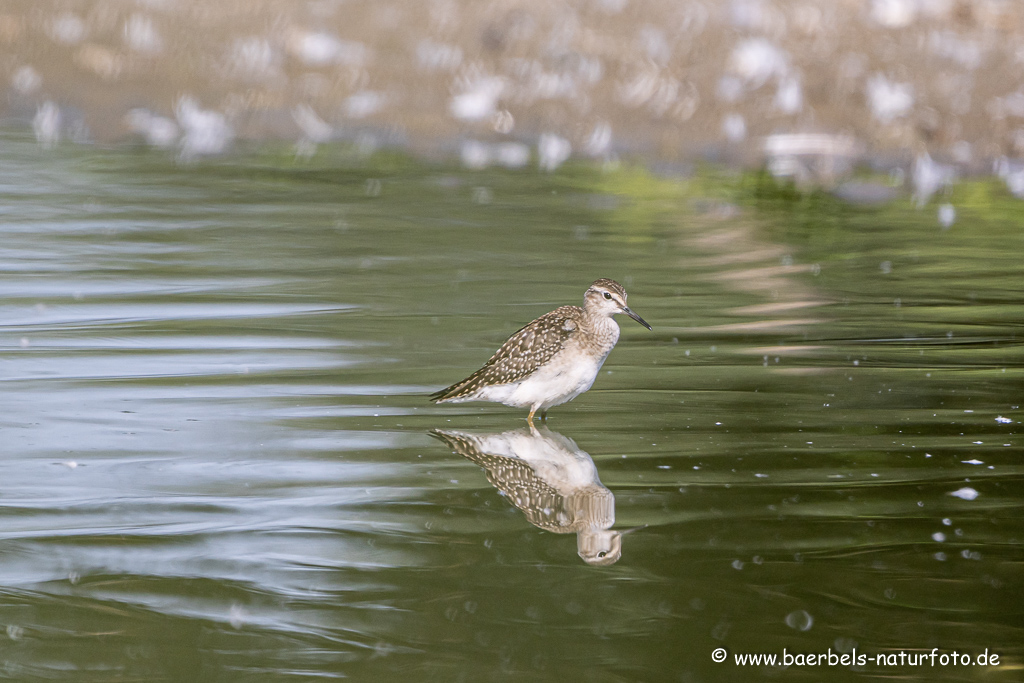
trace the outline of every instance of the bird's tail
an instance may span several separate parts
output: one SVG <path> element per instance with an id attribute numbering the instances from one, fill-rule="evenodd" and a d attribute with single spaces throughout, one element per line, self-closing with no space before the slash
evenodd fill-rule
<path id="1" fill-rule="evenodd" d="M 429 396 L 429 400 L 437 403 L 465 397 L 473 393 L 480 385 L 480 379 L 485 369 L 481 368 L 470 376 L 450 386 L 433 393 Z"/>

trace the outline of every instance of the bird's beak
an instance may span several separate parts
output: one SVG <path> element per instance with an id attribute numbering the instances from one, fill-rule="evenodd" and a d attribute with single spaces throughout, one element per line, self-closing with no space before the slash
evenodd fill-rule
<path id="1" fill-rule="evenodd" d="M 654 329 L 637 314 L 627 307 L 624 306 L 622 309 L 622 313 L 626 315 L 645 327 L 649 330 Z"/>
<path id="2" fill-rule="evenodd" d="M 647 523 L 639 526 L 624 530 L 619 532 L 620 536 L 622 536 L 636 532 L 644 529 L 648 527 Z"/>

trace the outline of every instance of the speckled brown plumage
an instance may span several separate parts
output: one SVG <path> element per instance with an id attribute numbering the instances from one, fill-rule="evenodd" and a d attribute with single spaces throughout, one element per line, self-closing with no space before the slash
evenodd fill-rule
<path id="1" fill-rule="evenodd" d="M 533 321 L 516 332 L 503 344 L 481 368 L 465 379 L 429 396 L 432 401 L 443 401 L 470 395 L 482 386 L 503 384 L 520 381 L 532 374 L 535 370 L 551 360 L 563 348 L 571 337 L 579 332 L 579 328 L 584 312 L 581 307 L 568 305 L 550 312 Z"/>
<path id="2" fill-rule="evenodd" d="M 579 524 L 572 516 L 565 513 L 566 498 L 538 475 L 534 468 L 521 459 L 482 452 L 474 441 L 456 432 L 434 430 L 429 434 L 444 441 L 453 452 L 467 458 L 484 469 L 489 483 L 508 498 L 510 502 L 523 512 L 531 523 L 540 528 L 557 533 L 577 532 Z"/>
<path id="3" fill-rule="evenodd" d="M 627 315 L 649 329 L 649 325 L 626 305 L 626 292 L 616 281 L 599 278 L 584 293 L 584 306 L 563 306 L 536 319 L 513 334 L 481 368 L 466 378 L 431 395 L 430 399 L 436 402 L 493 401 L 512 406 L 529 408 L 528 422 L 538 410 L 544 418 L 549 407 L 569 401 L 590 388 L 607 356 L 618 340 L 620 331 L 612 316 L 620 314 Z"/>
<path id="4" fill-rule="evenodd" d="M 615 497 L 600 481 L 593 460 L 571 440 L 544 427 L 538 429 L 531 425 L 525 429 L 486 434 L 432 429 L 430 435 L 443 441 L 456 453 L 484 468 L 489 482 L 517 508 L 522 511 L 529 522 L 539 528 L 559 534 L 576 533 L 578 555 L 588 564 L 603 566 L 614 563 L 621 555 L 621 533 L 612 529 L 615 522 Z"/>

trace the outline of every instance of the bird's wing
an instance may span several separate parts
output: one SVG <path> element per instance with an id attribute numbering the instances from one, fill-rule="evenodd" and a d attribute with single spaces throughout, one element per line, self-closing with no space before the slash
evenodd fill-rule
<path id="1" fill-rule="evenodd" d="M 485 469 L 488 481 L 514 505 L 522 511 L 530 522 L 540 528 L 557 533 L 575 532 L 575 518 L 567 509 L 566 498 L 528 463 L 519 458 L 488 453 L 481 450 L 479 442 L 466 434 L 452 431 L 432 430 L 431 435 L 444 441 L 455 453 L 463 456 Z"/>
<path id="2" fill-rule="evenodd" d="M 482 386 L 505 384 L 522 381 L 555 356 L 578 331 L 581 310 L 574 306 L 563 306 L 538 318 L 513 334 L 480 369 L 465 379 L 432 395 L 431 399 L 437 401 L 469 395 Z"/>

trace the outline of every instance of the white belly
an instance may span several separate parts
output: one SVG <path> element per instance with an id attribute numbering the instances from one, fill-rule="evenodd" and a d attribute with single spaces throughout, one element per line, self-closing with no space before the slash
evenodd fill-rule
<path id="1" fill-rule="evenodd" d="M 575 355 L 571 361 L 557 357 L 550 363 L 540 368 L 527 378 L 520 382 L 483 388 L 477 393 L 477 399 L 499 402 L 509 406 L 535 408 L 542 411 L 548 408 L 571 400 L 591 387 L 604 361 L 604 357 L 597 359 L 588 359 Z"/>

